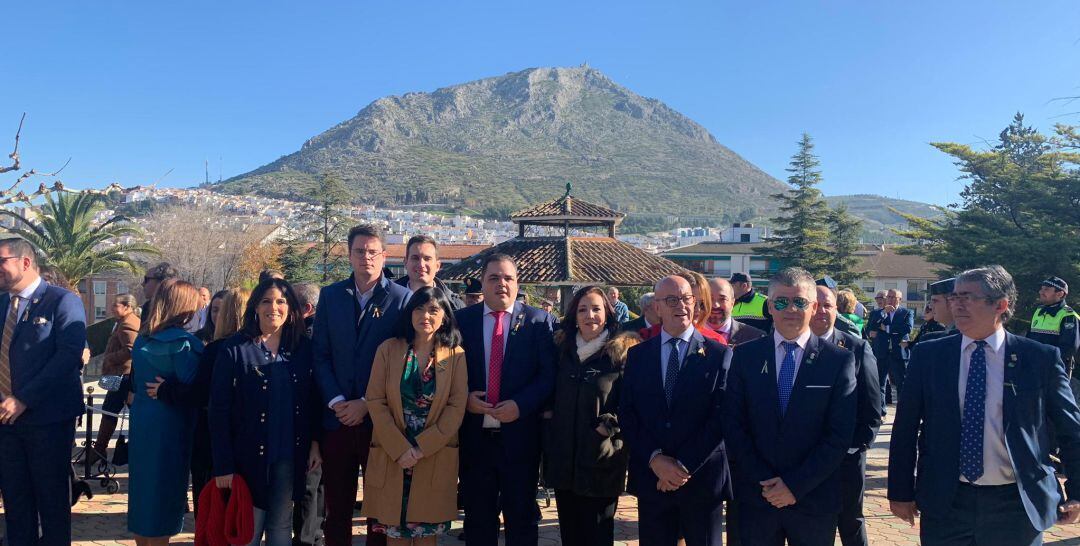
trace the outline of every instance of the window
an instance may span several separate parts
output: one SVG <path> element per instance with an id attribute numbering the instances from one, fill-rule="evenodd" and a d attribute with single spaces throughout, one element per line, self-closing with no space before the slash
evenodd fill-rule
<path id="1" fill-rule="evenodd" d="M 107 282 L 103 281 L 93 281 L 93 288 L 95 296 L 100 295 L 104 296 L 107 292 Z"/>
<path id="2" fill-rule="evenodd" d="M 876 293 L 876 286 L 873 280 L 869 281 L 862 281 L 859 285 L 862 291 L 866 294 L 872 295 Z"/>
<path id="3" fill-rule="evenodd" d="M 925 295 L 927 291 L 927 281 L 921 280 L 909 280 L 907 283 L 906 299 L 909 301 L 913 301 L 917 302 L 925 300 Z"/>
<path id="4" fill-rule="evenodd" d="M 899 283 L 895 281 L 885 281 L 884 284 L 883 289 L 886 290 L 895 290 L 899 289 Z"/>
<path id="5" fill-rule="evenodd" d="M 107 281 L 92 281 L 93 295 L 94 320 L 98 320 L 106 318 Z"/>
<path id="6" fill-rule="evenodd" d="M 117 294 L 125 294 L 129 293 L 128 285 L 124 282 L 117 282 L 116 291 Z"/>
<path id="7" fill-rule="evenodd" d="M 751 242 L 751 234 L 747 234 L 743 233 L 745 234 L 740 234 L 740 242 Z"/>

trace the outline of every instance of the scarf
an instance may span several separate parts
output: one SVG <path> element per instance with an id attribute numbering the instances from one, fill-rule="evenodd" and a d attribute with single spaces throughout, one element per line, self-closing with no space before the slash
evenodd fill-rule
<path id="1" fill-rule="evenodd" d="M 199 498 L 201 508 L 196 521 L 195 542 L 197 546 L 217 546 L 242 545 L 250 543 L 254 534 L 253 506 L 250 492 L 246 484 L 239 474 L 234 474 L 231 493 L 227 504 L 221 491 L 213 478 L 203 488 Z"/>
<path id="2" fill-rule="evenodd" d="M 603 330 L 597 337 L 590 341 L 585 341 L 580 332 L 576 334 L 576 340 L 577 354 L 580 362 L 584 362 L 603 348 L 607 341 L 610 334 L 608 330 Z"/>

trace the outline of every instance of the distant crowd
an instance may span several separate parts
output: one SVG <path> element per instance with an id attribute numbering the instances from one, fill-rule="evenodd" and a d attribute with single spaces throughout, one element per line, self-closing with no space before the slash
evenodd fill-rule
<path id="1" fill-rule="evenodd" d="M 435 276 L 440 267 L 438 241 L 420 234 L 406 243 L 406 277 L 388 278 L 384 234 L 374 225 L 358 225 L 347 236 L 351 277 L 323 287 L 289 281 L 278 271 L 264 271 L 255 287 L 211 291 L 183 280 L 183 273 L 164 262 L 145 271 L 142 306 L 132 295 L 116 295 L 111 308 L 114 321 L 102 358 L 103 416 L 86 464 L 106 466 L 120 415 L 129 413 L 127 527 L 139 545 L 167 544 L 183 527 L 191 487 L 198 545 L 351 545 L 354 510 L 366 519 L 368 545 L 434 545 L 464 510 L 465 545 L 538 545 L 538 487 L 554 490 L 562 545 L 611 546 L 619 496 L 637 496 L 639 541 L 643 546 L 778 545 L 868 545 L 863 509 L 867 455 L 887 411 L 895 411 L 889 454 L 888 497 L 893 515 L 919 528 L 924 545 L 1040 545 L 1044 529 L 1080 519 L 1080 415 L 1070 382 L 1080 338 L 1065 279 L 1050 277 L 1039 287 L 1041 304 L 1025 337 L 1004 330 L 1018 299 L 1013 278 L 999 265 L 973 269 L 933 284 L 920 329 L 898 289 L 878 293 L 868 311 L 852 292 L 794 266 L 775 273 L 760 294 L 747 273 L 710 279 L 693 272 L 659 278 L 633 315 L 616 287 L 582 286 L 566 302 L 524 302 L 514 258 L 493 250 L 481 254 L 481 274 L 458 295 Z M 9 546 L 71 544 L 71 461 L 76 419 L 85 412 L 81 383 L 88 329 L 79 296 L 44 279 L 33 246 L 19 238 L 0 239 L 0 482 Z"/>

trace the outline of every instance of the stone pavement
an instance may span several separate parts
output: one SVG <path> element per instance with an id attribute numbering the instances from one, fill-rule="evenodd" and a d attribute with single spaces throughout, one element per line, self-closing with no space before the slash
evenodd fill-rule
<path id="1" fill-rule="evenodd" d="M 96 496 L 91 501 L 82 500 L 75 507 L 73 517 L 74 545 L 133 545 L 134 541 L 126 530 L 126 475 L 120 474 L 120 493 L 107 495 L 97 481 L 90 482 Z M 887 447 L 891 431 L 891 419 L 888 418 L 868 459 L 868 479 L 866 501 L 867 519 L 871 545 L 894 546 L 918 544 L 917 532 L 889 514 L 885 497 L 885 476 L 887 461 Z M 625 546 L 637 545 L 637 516 L 636 503 L 633 497 L 625 496 L 620 500 L 617 516 L 616 543 Z M 543 520 L 540 527 L 540 545 L 550 546 L 560 544 L 555 506 L 553 498 L 549 507 L 541 500 Z M 1045 534 L 1045 543 L 1051 545 L 1080 545 L 1080 524 L 1066 528 L 1058 525 Z M 188 532 L 175 537 L 174 544 L 193 544 L 192 520 L 189 514 L 185 527 Z M 463 546 L 463 542 L 456 539 L 461 523 L 457 521 L 451 534 L 440 541 L 442 545 Z M 361 521 L 358 517 L 354 522 L 357 535 L 356 544 L 363 544 Z"/>

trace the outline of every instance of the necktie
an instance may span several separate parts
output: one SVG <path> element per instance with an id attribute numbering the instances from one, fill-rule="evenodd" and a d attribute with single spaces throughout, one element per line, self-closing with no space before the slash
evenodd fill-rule
<path id="1" fill-rule="evenodd" d="M 488 387 L 486 394 L 486 401 L 491 404 L 497 404 L 500 400 L 501 374 L 504 357 L 504 331 L 502 318 L 506 311 L 492 311 L 490 314 L 494 317 L 495 323 L 491 340 L 489 362 Z"/>
<path id="2" fill-rule="evenodd" d="M 961 429 L 960 472 L 970 482 L 974 482 L 982 476 L 984 471 L 983 460 L 984 427 L 986 390 L 986 370 L 985 341 L 980 340 L 975 342 L 977 346 L 971 354 L 965 392 Z"/>
<path id="3" fill-rule="evenodd" d="M 0 398 L 5 398 L 13 394 L 11 381 L 9 349 L 15 326 L 18 320 L 18 312 L 19 296 L 12 296 L 10 309 L 6 319 L 0 344 Z"/>
<path id="4" fill-rule="evenodd" d="M 781 416 L 785 414 L 793 388 L 796 364 L 795 359 L 795 352 L 798 347 L 797 343 L 784 341 L 781 345 L 785 351 L 785 355 L 778 374 L 778 390 Z"/>
<path id="5" fill-rule="evenodd" d="M 679 350 L 679 344 L 681 340 L 678 338 L 672 338 L 667 342 L 671 347 L 664 379 L 664 387 L 666 399 L 669 407 L 671 406 L 675 387 L 678 378 L 680 365 Z"/>

